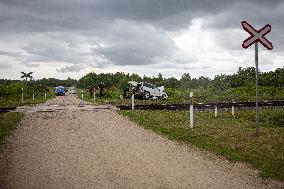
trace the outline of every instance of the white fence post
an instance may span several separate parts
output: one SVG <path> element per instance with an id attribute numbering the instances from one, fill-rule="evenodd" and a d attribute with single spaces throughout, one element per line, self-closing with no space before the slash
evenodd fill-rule
<path id="1" fill-rule="evenodd" d="M 232 116 L 235 116 L 235 109 L 233 105 L 232 108 Z"/>
<path id="2" fill-rule="evenodd" d="M 190 92 L 191 103 L 190 104 L 190 128 L 193 129 L 194 125 L 194 121 L 193 117 L 194 119 L 193 112 L 193 92 Z"/>
<path id="3" fill-rule="evenodd" d="M 215 106 L 215 107 L 215 116 L 216 118 L 218 113 L 217 106 Z"/>
<path id="4" fill-rule="evenodd" d="M 132 94 L 132 110 L 134 110 L 134 94 Z"/>
<path id="5" fill-rule="evenodd" d="M 24 102 L 24 89 L 22 87 L 22 92 L 21 101 L 23 105 Z"/>

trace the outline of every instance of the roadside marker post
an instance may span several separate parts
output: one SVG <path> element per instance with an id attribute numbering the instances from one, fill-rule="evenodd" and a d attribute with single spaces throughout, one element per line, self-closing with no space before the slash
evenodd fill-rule
<path id="1" fill-rule="evenodd" d="M 132 94 L 132 110 L 134 110 L 134 94 Z"/>
<path id="2" fill-rule="evenodd" d="M 190 92 L 190 127 L 192 130 L 194 126 L 194 122 L 193 107 L 193 92 Z"/>
<path id="3" fill-rule="evenodd" d="M 82 91 L 81 98 L 84 99 L 83 89 Z"/>
<path id="4" fill-rule="evenodd" d="M 24 89 L 22 88 L 21 101 L 23 105 L 24 102 Z"/>
<path id="5" fill-rule="evenodd" d="M 215 114 L 215 116 L 216 118 L 218 114 L 218 110 L 216 105 L 215 108 L 215 112 L 214 110 Z"/>
<path id="6" fill-rule="evenodd" d="M 47 97 L 47 95 L 45 91 L 45 100 Z"/>
<path id="7" fill-rule="evenodd" d="M 95 97 L 96 93 L 94 91 L 93 96 L 94 103 L 95 101 L 96 95 Z"/>
<path id="8" fill-rule="evenodd" d="M 33 102 L 35 100 L 35 96 L 33 92 Z"/>
<path id="9" fill-rule="evenodd" d="M 269 50 L 273 50 L 273 46 L 271 42 L 265 38 L 265 35 L 271 31 L 271 25 L 269 24 L 266 25 L 259 30 L 254 29 L 250 24 L 245 21 L 242 21 L 242 26 L 244 30 L 250 34 L 250 37 L 243 41 L 242 47 L 246 49 L 254 43 L 255 43 L 255 61 L 256 69 L 255 67 L 256 77 L 256 132 L 258 135 L 259 131 L 259 82 L 258 84 L 259 78 L 258 59 L 258 42 L 259 42 L 265 47 Z"/>
<path id="10" fill-rule="evenodd" d="M 233 100 L 232 111 L 232 115 L 235 119 L 235 106 L 236 102 L 234 101 Z"/>
<path id="11" fill-rule="evenodd" d="M 236 107 L 232 106 L 232 116 L 235 116 L 235 108 Z"/>

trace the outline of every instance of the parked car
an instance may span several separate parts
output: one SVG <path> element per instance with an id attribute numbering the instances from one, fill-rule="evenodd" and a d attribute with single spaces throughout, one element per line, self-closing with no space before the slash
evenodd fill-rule
<path id="1" fill-rule="evenodd" d="M 152 98 L 167 99 L 168 97 L 168 96 L 164 91 L 164 86 L 156 87 L 155 85 L 148 83 L 144 82 L 140 82 L 130 81 L 131 82 L 127 82 L 133 87 L 133 92 L 136 97 L 141 98 L 147 99 Z"/>
<path id="2" fill-rule="evenodd" d="M 55 90 L 55 95 L 58 96 L 64 96 L 65 94 L 65 92 L 64 87 L 60 86 L 58 87 L 56 87 Z"/>
<path id="3" fill-rule="evenodd" d="M 76 94 L 76 91 L 74 87 L 70 87 L 69 90 L 69 94 Z"/>

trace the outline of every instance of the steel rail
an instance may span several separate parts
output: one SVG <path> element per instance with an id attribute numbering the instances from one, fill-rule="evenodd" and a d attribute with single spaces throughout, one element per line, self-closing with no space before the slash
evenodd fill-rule
<path id="1" fill-rule="evenodd" d="M 256 104 L 255 102 L 220 102 L 218 103 L 200 103 L 194 104 L 194 109 L 200 110 L 213 109 L 216 107 L 221 109 L 228 108 L 232 108 L 233 105 L 236 108 L 255 108 Z M 135 109 L 146 110 L 189 110 L 190 106 L 190 104 L 151 104 L 149 105 L 135 105 Z M 284 101 L 267 101 L 259 102 L 259 107 L 284 107 Z M 132 106 L 126 105 L 117 105 L 119 106 L 115 106 L 121 110 L 130 110 Z"/>

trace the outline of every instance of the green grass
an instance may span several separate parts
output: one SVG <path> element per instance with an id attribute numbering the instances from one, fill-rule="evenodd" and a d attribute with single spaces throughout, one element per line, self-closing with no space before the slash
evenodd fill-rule
<path id="1" fill-rule="evenodd" d="M 29 105 L 43 103 L 47 100 L 50 99 L 54 98 L 55 96 L 53 91 L 52 91 L 48 93 L 47 92 L 47 97 L 45 100 L 44 95 L 44 93 L 41 93 L 35 94 L 35 100 L 33 100 L 32 95 L 33 94 L 25 94 L 24 97 L 24 101 L 22 104 L 21 100 L 21 96 L 11 96 L 8 98 L 0 98 L 0 107 L 14 107 L 26 105 Z"/>
<path id="2" fill-rule="evenodd" d="M 259 170 L 261 176 L 284 180 L 284 126 L 283 121 L 284 113 L 284 109 L 277 109 L 273 110 L 261 110 L 260 134 L 256 135 L 255 130 L 254 111 L 244 111 L 238 110 L 234 119 L 229 112 L 219 112 L 216 119 L 213 112 L 195 112 L 195 129 L 189 129 L 189 112 L 161 111 L 143 111 L 139 110 L 131 111 L 120 111 L 121 114 L 127 116 L 132 120 L 138 123 L 148 129 L 150 129 L 157 133 L 165 136 L 170 139 L 194 145 L 202 149 L 210 151 L 214 153 L 225 157 L 230 160 L 246 162 Z M 277 120 L 277 124 L 275 124 L 275 120 Z"/>
<path id="3" fill-rule="evenodd" d="M 5 138 L 10 134 L 12 130 L 16 129 L 16 127 L 20 121 L 22 117 L 22 113 L 15 112 L 13 112 L 8 113 L 1 113 L 0 116 L 0 146 L 3 143 Z"/>

